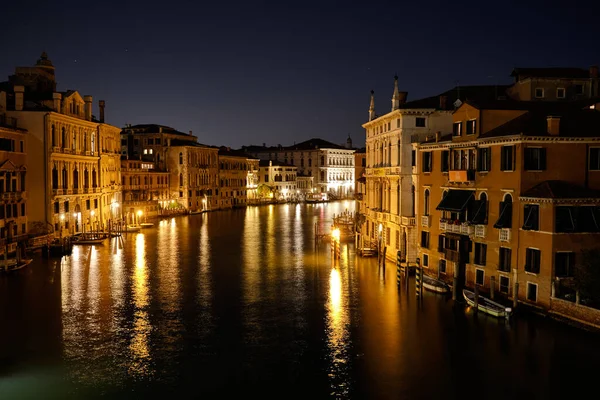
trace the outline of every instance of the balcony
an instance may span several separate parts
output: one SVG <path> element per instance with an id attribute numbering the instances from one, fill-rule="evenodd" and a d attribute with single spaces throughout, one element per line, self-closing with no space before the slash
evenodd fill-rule
<path id="1" fill-rule="evenodd" d="M 502 242 L 509 242 L 511 238 L 511 230 L 508 228 L 501 228 L 499 232 L 499 241 Z"/>
<path id="2" fill-rule="evenodd" d="M 22 191 L 24 192 L 3 192 L 1 195 L 1 199 L 4 200 L 16 200 L 25 199 L 26 197 L 26 192 Z"/>
<path id="3" fill-rule="evenodd" d="M 416 218 L 414 217 L 408 217 L 402 216 L 401 218 L 401 222 L 403 226 L 415 226 L 416 224 Z"/>
<path id="4" fill-rule="evenodd" d="M 484 225 L 475 225 L 474 234 L 475 237 L 480 238 L 485 238 L 486 234 L 486 226 Z"/>
<path id="5" fill-rule="evenodd" d="M 447 229 L 447 222 L 444 220 L 440 220 L 439 227 L 440 230 L 442 231 L 446 231 Z"/>
<path id="6" fill-rule="evenodd" d="M 471 183 L 475 181 L 475 170 L 469 169 L 471 170 L 449 170 L 449 176 L 448 181 L 452 183 Z"/>
<path id="7" fill-rule="evenodd" d="M 430 227 L 430 216 L 428 215 L 423 215 L 425 216 L 421 216 L 421 226 L 424 227 Z"/>

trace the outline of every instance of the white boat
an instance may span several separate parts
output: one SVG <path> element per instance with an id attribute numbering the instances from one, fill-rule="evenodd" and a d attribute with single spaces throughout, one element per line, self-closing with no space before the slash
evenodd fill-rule
<path id="1" fill-rule="evenodd" d="M 144 222 L 146 223 L 141 223 L 140 226 L 142 228 L 150 228 L 154 226 L 154 223 Z"/>
<path id="2" fill-rule="evenodd" d="M 191 215 L 195 215 L 200 214 L 203 212 L 200 210 L 193 210 L 195 211 L 190 211 L 189 214 Z"/>
<path id="3" fill-rule="evenodd" d="M 480 295 L 479 294 L 478 303 L 478 309 L 485 313 L 486 313 L 495 317 L 503 317 L 507 318 L 511 315 L 512 311 L 511 307 L 506 307 L 501 304 L 495 302 Z M 473 307 L 475 306 L 475 294 L 471 291 L 463 288 L 463 296 L 468 304 Z"/>
<path id="4" fill-rule="evenodd" d="M 428 290 L 439 293 L 450 293 L 450 287 L 444 282 L 438 279 L 425 275 L 423 275 L 423 287 Z"/>
<path id="5" fill-rule="evenodd" d="M 139 232 L 141 230 L 141 226 L 139 225 L 129 225 L 125 227 L 126 232 Z"/>
<path id="6" fill-rule="evenodd" d="M 103 243 L 105 239 L 101 238 L 94 239 L 88 238 L 81 238 L 79 239 L 74 239 L 72 243 L 75 245 L 92 245 L 103 244 Z"/>
<path id="7" fill-rule="evenodd" d="M 19 260 L 12 258 L 14 259 L 10 259 L 6 260 L 2 259 L 0 261 L 0 271 L 8 272 L 18 270 L 30 264 L 33 260 L 31 259 L 23 259 Z"/>

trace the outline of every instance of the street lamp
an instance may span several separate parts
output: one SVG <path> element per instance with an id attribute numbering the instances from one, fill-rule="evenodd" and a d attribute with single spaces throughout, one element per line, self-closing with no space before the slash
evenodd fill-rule
<path id="1" fill-rule="evenodd" d="M 138 220 L 138 225 L 141 221 L 141 217 L 143 213 L 143 211 L 142 210 L 138 210 L 137 212 Z"/>

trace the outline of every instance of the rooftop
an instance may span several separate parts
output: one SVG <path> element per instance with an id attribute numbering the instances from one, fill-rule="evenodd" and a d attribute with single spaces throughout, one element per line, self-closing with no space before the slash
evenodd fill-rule
<path id="1" fill-rule="evenodd" d="M 549 68 L 514 68 L 510 76 L 520 79 L 524 79 L 533 77 L 542 78 L 582 78 L 580 79 L 590 78 L 590 71 L 587 69 L 567 67 L 551 67 Z"/>
<path id="2" fill-rule="evenodd" d="M 276 160 L 260 160 L 259 162 L 259 166 L 264 167 L 266 167 L 270 165 L 272 166 L 291 167 L 296 168 L 295 166 L 287 163 Z"/>
<path id="3" fill-rule="evenodd" d="M 162 133 L 178 135 L 188 136 L 194 136 L 189 134 L 178 131 L 171 127 L 163 125 L 155 124 L 139 124 L 135 125 L 129 125 L 122 128 L 123 132 L 131 131 L 137 134 L 151 134 Z"/>

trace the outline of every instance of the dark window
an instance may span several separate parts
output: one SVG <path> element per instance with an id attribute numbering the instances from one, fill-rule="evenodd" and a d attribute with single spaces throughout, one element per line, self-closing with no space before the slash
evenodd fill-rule
<path id="1" fill-rule="evenodd" d="M 456 136 L 460 136 L 462 133 L 462 122 L 454 122 L 453 127 L 453 135 Z"/>
<path id="2" fill-rule="evenodd" d="M 535 91 L 535 97 L 538 98 L 543 98 L 544 96 L 544 89 L 542 88 L 536 88 Z"/>
<path id="3" fill-rule="evenodd" d="M 425 127 L 426 125 L 426 123 L 425 118 L 420 117 L 416 117 L 416 127 Z"/>
<path id="4" fill-rule="evenodd" d="M 441 152 L 441 172 L 448 172 L 449 170 L 449 158 L 450 154 L 449 150 L 445 150 Z"/>
<path id="5" fill-rule="evenodd" d="M 541 251 L 537 249 L 527 248 L 526 251 L 526 258 L 525 271 L 533 273 L 538 274 L 540 271 Z"/>
<path id="6" fill-rule="evenodd" d="M 423 231 L 421 233 L 421 247 L 424 248 L 429 248 L 429 232 Z"/>
<path id="7" fill-rule="evenodd" d="M 557 88 L 556 95 L 556 97 L 560 99 L 564 99 L 565 97 L 565 89 L 563 88 Z"/>
<path id="8" fill-rule="evenodd" d="M 511 270 L 511 249 L 509 248 L 500 247 L 499 254 L 499 270 L 505 272 L 510 272 Z"/>
<path id="9" fill-rule="evenodd" d="M 524 224 L 522 229 L 527 230 L 539 230 L 539 205 L 530 204 L 526 204 L 524 207 Z"/>
<path id="10" fill-rule="evenodd" d="M 443 235 L 439 235 L 438 238 L 438 252 L 443 252 L 445 247 L 445 236 Z"/>
<path id="11" fill-rule="evenodd" d="M 575 91 L 577 95 L 582 95 L 584 92 L 584 86 L 582 84 L 579 84 L 575 85 Z"/>
<path id="12" fill-rule="evenodd" d="M 86 201 L 86 210 L 90 210 L 90 204 L 91 204 L 89 199 L 87 200 Z"/>
<path id="13" fill-rule="evenodd" d="M 65 212 L 69 212 L 69 203 L 67 200 L 64 204 L 64 210 Z"/>
<path id="14" fill-rule="evenodd" d="M 54 213 L 57 214 L 60 212 L 59 209 L 59 202 L 54 202 Z"/>
<path id="15" fill-rule="evenodd" d="M 416 150 L 412 150 L 411 153 L 411 166 L 416 166 Z"/>
<path id="16" fill-rule="evenodd" d="M 514 170 L 514 150 L 515 146 L 503 146 L 501 150 L 501 170 L 504 171 L 510 171 Z"/>
<path id="17" fill-rule="evenodd" d="M 25 207 L 25 203 L 22 203 L 21 206 L 21 216 L 25 216 L 26 214 Z"/>
<path id="18" fill-rule="evenodd" d="M 424 193 L 424 211 L 423 215 L 427 216 L 429 215 L 430 203 L 430 192 L 427 188 Z"/>
<path id="19" fill-rule="evenodd" d="M 0 150 L 5 151 L 13 151 L 13 141 L 9 139 L 4 138 L 0 138 Z"/>
<path id="20" fill-rule="evenodd" d="M 423 267 L 428 267 L 429 256 L 426 254 L 424 254 L 423 257 Z"/>
<path id="21" fill-rule="evenodd" d="M 98 199 L 94 199 L 94 208 L 97 209 L 98 207 Z"/>
<path id="22" fill-rule="evenodd" d="M 542 171 L 546 169 L 546 148 L 525 148 L 525 155 L 524 166 L 525 170 Z"/>
<path id="23" fill-rule="evenodd" d="M 529 282 L 527 284 L 527 300 L 529 301 L 536 302 L 537 300 L 537 285 Z"/>
<path id="24" fill-rule="evenodd" d="M 482 243 L 475 243 L 475 255 L 474 262 L 475 264 L 484 266 L 486 265 L 486 261 L 487 245 Z"/>
<path id="25" fill-rule="evenodd" d="M 509 278 L 505 276 L 500 276 L 499 286 L 500 288 L 500 292 L 503 293 L 508 294 L 509 292 Z"/>
<path id="26" fill-rule="evenodd" d="M 484 270 L 478 269 L 476 269 L 476 282 L 474 282 L 478 285 L 484 285 Z"/>
<path id="27" fill-rule="evenodd" d="M 468 220 L 473 224 L 479 225 L 483 225 L 487 224 L 487 196 L 485 193 L 481 193 L 480 200 L 472 201 L 468 207 Z"/>
<path id="28" fill-rule="evenodd" d="M 366 158 L 362 158 L 361 161 L 361 165 L 362 167 L 366 167 Z M 310 162 L 311 160 L 309 159 L 309 167 L 311 163 Z"/>
<path id="29" fill-rule="evenodd" d="M 445 260 L 441 259 L 443 260 L 439 260 L 438 266 L 440 274 L 441 273 L 446 273 L 446 260 Z"/>
<path id="30" fill-rule="evenodd" d="M 505 201 L 501 202 L 500 203 L 499 217 L 495 224 L 494 223 L 494 228 L 500 229 L 503 228 L 512 228 L 512 198 L 509 194 L 505 197 Z"/>
<path id="31" fill-rule="evenodd" d="M 467 121 L 466 122 L 466 134 L 468 135 L 472 135 L 476 133 L 476 120 L 469 120 Z"/>
<path id="32" fill-rule="evenodd" d="M 422 155 L 422 162 L 423 160 L 422 171 L 425 172 L 431 172 L 432 170 L 432 152 L 423 152 Z"/>
<path id="33" fill-rule="evenodd" d="M 597 148 L 590 148 L 589 151 L 589 170 L 599 171 L 600 169 L 600 147 L 595 147 Z"/>
<path id="34" fill-rule="evenodd" d="M 573 276 L 575 260 L 575 252 L 555 252 L 555 277 L 571 277 Z"/>
<path id="35" fill-rule="evenodd" d="M 478 151 L 478 170 L 481 171 L 490 171 L 491 167 L 491 148 L 479 148 Z"/>

